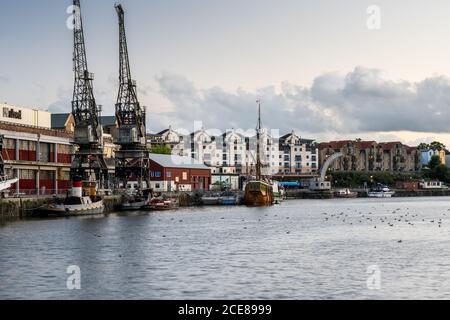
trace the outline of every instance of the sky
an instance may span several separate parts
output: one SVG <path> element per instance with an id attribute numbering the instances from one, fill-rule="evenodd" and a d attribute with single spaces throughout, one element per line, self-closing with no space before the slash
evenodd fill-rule
<path id="1" fill-rule="evenodd" d="M 284 133 L 294 130 L 303 137 L 323 141 L 337 139 L 399 140 L 410 145 L 438 140 L 450 145 L 450 1 L 446 0 L 339 0 L 121 0 L 126 14 L 126 26 L 133 79 L 137 79 L 140 103 L 148 108 L 148 131 L 157 132 L 169 126 L 193 131 L 194 121 L 202 121 L 205 128 L 249 130 L 256 126 L 256 99 L 262 99 L 264 125 Z M 67 27 L 69 0 L 19 0 L 2 1 L 0 15 L 0 101 L 22 106 L 37 107 L 55 112 L 70 112 L 73 82 L 72 59 L 72 31 Z M 113 115 L 118 86 L 118 25 L 113 0 L 81 0 L 89 68 L 95 75 L 94 87 L 97 103 L 103 106 L 104 114 Z M 367 9 L 373 5 L 379 7 L 379 15 Z"/>

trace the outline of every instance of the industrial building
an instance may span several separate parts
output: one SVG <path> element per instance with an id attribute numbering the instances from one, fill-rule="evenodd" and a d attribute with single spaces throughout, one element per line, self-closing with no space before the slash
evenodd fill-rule
<path id="1" fill-rule="evenodd" d="M 2 155 L 5 162 L 5 175 L 12 177 L 19 177 L 19 182 L 12 187 L 10 193 L 23 195 L 54 194 L 65 192 L 69 188 L 70 174 L 70 167 L 73 151 L 71 134 L 64 131 L 51 129 L 51 114 L 45 111 L 2 104 L 2 115 L 0 123 L 0 134 L 4 136 L 4 143 Z M 14 114 L 14 119 L 9 117 Z"/>
<path id="2" fill-rule="evenodd" d="M 185 157 L 174 155 L 168 155 L 150 154 L 150 162 L 151 188 L 156 192 L 185 191 L 192 191 L 199 190 L 208 191 L 211 183 L 211 172 L 210 168 L 189 157 Z"/>

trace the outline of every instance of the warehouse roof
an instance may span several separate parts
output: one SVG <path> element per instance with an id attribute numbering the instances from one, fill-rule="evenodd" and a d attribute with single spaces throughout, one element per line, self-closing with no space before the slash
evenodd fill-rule
<path id="1" fill-rule="evenodd" d="M 173 155 L 150 154 L 150 159 L 155 162 L 164 167 L 169 168 L 181 168 L 196 169 L 200 169 L 209 170 L 210 168 L 205 165 L 194 159 L 189 157 L 185 157 Z"/>
<path id="2" fill-rule="evenodd" d="M 71 114 L 69 113 L 62 113 L 58 114 L 51 114 L 51 125 L 52 129 L 64 129 L 69 118 Z M 100 123 L 104 126 L 115 126 L 116 124 L 116 117 L 114 116 L 101 116 L 100 119 Z"/>
<path id="3" fill-rule="evenodd" d="M 52 129 L 64 129 L 65 127 L 70 114 L 68 113 L 64 113 L 60 114 L 51 114 L 51 125 Z"/>

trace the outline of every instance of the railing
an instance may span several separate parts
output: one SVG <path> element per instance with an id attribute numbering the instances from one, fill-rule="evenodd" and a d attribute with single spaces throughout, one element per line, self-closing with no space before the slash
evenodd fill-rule
<path id="1" fill-rule="evenodd" d="M 37 190 L 33 189 L 29 190 L 21 190 L 17 191 L 12 189 L 9 189 L 7 195 L 6 193 L 6 198 L 45 198 L 43 197 L 48 198 L 54 196 L 66 196 L 68 191 L 69 190 L 53 190 L 45 189 Z"/>

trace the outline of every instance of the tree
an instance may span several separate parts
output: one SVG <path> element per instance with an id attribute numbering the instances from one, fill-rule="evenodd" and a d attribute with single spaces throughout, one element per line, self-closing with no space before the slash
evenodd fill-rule
<path id="1" fill-rule="evenodd" d="M 172 153 L 172 152 L 171 148 L 165 145 L 155 145 L 151 147 L 150 152 L 154 154 L 171 155 Z"/>
<path id="2" fill-rule="evenodd" d="M 426 143 L 421 143 L 418 147 L 418 149 L 422 151 L 423 150 L 428 150 L 430 149 L 430 145 Z"/>
<path id="3" fill-rule="evenodd" d="M 443 143 L 436 141 L 435 141 L 430 144 L 430 149 L 437 151 L 440 151 L 445 149 L 446 147 Z"/>
<path id="4" fill-rule="evenodd" d="M 450 174 L 449 169 L 445 165 L 441 164 L 434 168 L 433 173 L 434 178 L 440 181 L 447 182 L 449 181 Z"/>
<path id="5" fill-rule="evenodd" d="M 431 170 L 433 170 L 440 165 L 441 165 L 441 160 L 439 156 L 435 155 L 433 156 L 432 156 L 428 164 L 428 168 Z"/>

